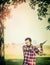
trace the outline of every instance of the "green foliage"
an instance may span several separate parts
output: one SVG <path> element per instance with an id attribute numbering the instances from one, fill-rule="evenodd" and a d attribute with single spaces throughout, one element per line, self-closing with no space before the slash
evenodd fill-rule
<path id="1" fill-rule="evenodd" d="M 30 0 L 30 4 L 31 8 L 34 8 L 37 4 L 38 6 L 38 10 L 37 8 L 38 14 L 38 16 L 42 18 L 43 17 L 47 17 L 45 16 L 49 13 L 47 13 L 50 3 L 50 0 Z"/>
<path id="2" fill-rule="evenodd" d="M 50 25 L 50 18 L 48 18 L 48 22 Z"/>
<path id="3" fill-rule="evenodd" d="M 38 16 L 38 19 L 43 20 L 44 17 L 45 19 L 46 15 L 50 15 L 48 12 L 48 9 L 50 9 L 50 0 L 30 0 L 29 6 L 30 5 L 32 9 L 35 9 L 35 6 L 38 5 L 38 10 L 37 8 L 38 14 L 37 12 Z M 0 0 L 0 18 L 2 13 L 9 5 L 13 5 L 16 1 L 16 3 L 22 2 L 25 2 L 27 0 Z M 50 30 L 50 26 L 49 24 L 46 28 L 48 29 L 46 30 Z M 50 18 L 48 18 L 48 23 L 50 24 Z"/>
<path id="4" fill-rule="evenodd" d="M 38 5 L 38 10 L 37 8 L 38 14 L 38 18 L 41 20 L 43 20 L 43 18 L 46 18 L 46 15 L 50 15 L 48 12 L 48 11 L 50 8 L 50 0 L 30 0 L 30 3 L 29 3 L 32 9 L 35 9 L 35 6 Z M 48 27 L 47 25 L 47 30 L 50 30 L 50 24 Z M 48 18 L 48 23 L 50 23 L 50 18 Z"/>
<path id="5" fill-rule="evenodd" d="M 50 31 L 50 25 L 49 25 L 46 27 L 48 31 L 49 29 Z"/>
<path id="6" fill-rule="evenodd" d="M 27 0 L 0 0 L 0 13 L 3 9 L 4 11 L 4 8 L 8 7 L 11 3 L 12 6 L 15 2 L 17 3 L 21 2 L 25 2 Z"/>
<path id="7" fill-rule="evenodd" d="M 49 24 L 46 28 L 48 29 L 46 30 L 50 30 L 50 18 L 48 18 L 48 22 Z"/>

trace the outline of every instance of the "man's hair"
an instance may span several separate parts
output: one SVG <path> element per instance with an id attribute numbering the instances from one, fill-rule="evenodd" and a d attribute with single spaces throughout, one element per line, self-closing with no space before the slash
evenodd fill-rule
<path id="1" fill-rule="evenodd" d="M 29 40 L 31 42 L 32 41 L 31 38 L 27 37 L 29 38 L 25 38 L 25 41 Z"/>

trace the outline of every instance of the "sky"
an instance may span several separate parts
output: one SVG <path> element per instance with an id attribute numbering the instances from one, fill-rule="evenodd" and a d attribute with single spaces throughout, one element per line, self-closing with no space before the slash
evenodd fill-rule
<path id="1" fill-rule="evenodd" d="M 46 26 L 48 25 L 47 20 L 48 17 L 45 18 L 41 21 L 39 20 L 37 14 L 37 10 L 36 12 L 37 6 L 35 10 L 31 9 L 31 8 L 28 3 L 23 3 L 19 5 L 14 9 L 12 5 L 10 8 L 11 8 L 11 17 L 9 20 L 7 17 L 7 19 L 4 25 L 5 25 L 6 29 L 5 27 L 4 34 L 5 39 L 4 37 L 5 40 L 5 43 L 14 43 L 19 44 L 17 43 L 22 44 L 23 44 L 25 39 L 25 38 L 30 37 L 32 39 L 32 43 L 37 44 L 38 44 L 46 40 L 47 40 L 46 44 L 50 44 L 50 31 L 46 30 Z"/>

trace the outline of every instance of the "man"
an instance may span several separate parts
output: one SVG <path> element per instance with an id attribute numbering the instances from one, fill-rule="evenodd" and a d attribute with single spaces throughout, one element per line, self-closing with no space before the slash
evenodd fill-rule
<path id="1" fill-rule="evenodd" d="M 42 55 L 42 51 L 40 47 L 40 50 L 31 44 L 32 41 L 31 38 L 26 38 L 25 40 L 25 44 L 27 44 L 23 46 L 23 48 L 24 60 L 23 65 L 36 65 L 36 56 L 35 58 L 36 54 L 36 53 L 40 55 L 41 56 Z"/>

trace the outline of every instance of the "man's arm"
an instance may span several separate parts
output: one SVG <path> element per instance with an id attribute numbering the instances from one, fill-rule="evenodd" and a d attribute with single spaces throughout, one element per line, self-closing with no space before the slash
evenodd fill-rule
<path id="1" fill-rule="evenodd" d="M 43 46 L 46 42 L 48 40 L 44 41 L 43 43 L 40 43 L 40 47 L 43 52 Z"/>
<path id="2" fill-rule="evenodd" d="M 23 50 L 24 55 L 27 50 L 26 46 L 25 44 L 22 48 Z"/>
<path id="3" fill-rule="evenodd" d="M 35 47 L 34 49 L 37 54 L 41 56 L 43 55 L 43 53 L 41 49 L 42 48 L 39 48 Z"/>

